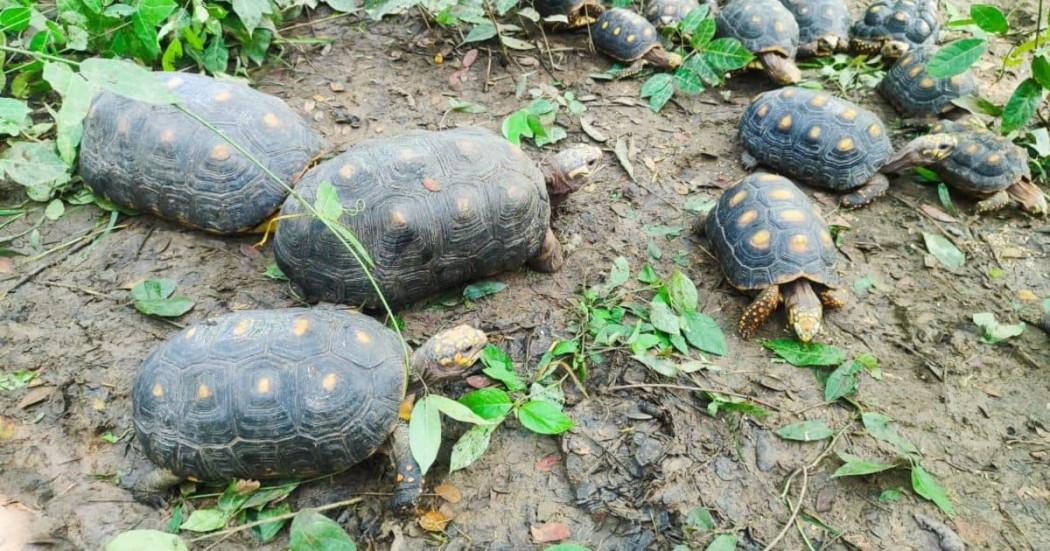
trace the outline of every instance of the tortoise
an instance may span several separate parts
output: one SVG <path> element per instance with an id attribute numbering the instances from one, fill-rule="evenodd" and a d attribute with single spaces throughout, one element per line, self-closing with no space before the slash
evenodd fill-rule
<path id="1" fill-rule="evenodd" d="M 650 63 L 658 67 L 675 68 L 682 64 L 682 58 L 679 54 L 667 51 L 660 42 L 658 34 L 653 24 L 638 14 L 630 10 L 619 8 L 613 8 L 604 12 L 592 26 L 592 39 L 596 49 L 615 60 L 631 64 L 619 74 L 620 78 L 635 74 L 641 70 L 645 63 Z"/>
<path id="2" fill-rule="evenodd" d="M 1043 192 L 1032 181 L 1028 161 L 1028 155 L 1025 149 L 990 131 L 976 128 L 970 124 L 956 121 L 943 121 L 934 125 L 929 134 L 916 138 L 897 151 L 883 169 L 887 172 L 898 172 L 914 166 L 927 166 L 939 175 L 950 187 L 975 197 L 982 198 L 976 205 L 977 212 L 982 213 L 997 210 L 1015 201 L 1032 214 L 1043 215 L 1048 214 L 1048 204 Z"/>
<path id="3" fill-rule="evenodd" d="M 137 465 L 123 483 L 141 502 L 156 503 L 167 489 L 184 479 L 218 482 L 235 479 L 301 478 L 342 471 L 369 457 L 386 442 L 398 474 L 393 506 L 404 513 L 412 509 L 424 481 L 409 449 L 407 424 L 398 415 L 409 384 L 409 371 L 433 383 L 459 376 L 477 360 L 486 342 L 486 334 L 465 324 L 436 334 L 408 357 L 397 333 L 364 314 L 327 309 L 292 308 L 233 312 L 185 328 L 158 347 L 143 361 L 132 388 L 133 422 L 139 441 L 152 466 Z"/>
<path id="4" fill-rule="evenodd" d="M 593 23 L 604 10 L 602 3 L 598 0 L 535 0 L 533 5 L 539 14 L 545 19 L 549 17 L 563 15 L 567 18 L 567 22 L 550 24 L 553 29 L 572 29 L 585 27 Z"/>
<path id="5" fill-rule="evenodd" d="M 892 146 L 886 134 L 884 123 L 872 112 L 824 92 L 795 87 L 788 87 L 759 94 L 746 109 L 739 123 L 739 137 L 745 149 L 743 164 L 749 169 L 761 164 L 808 184 L 837 191 L 853 190 L 841 199 L 841 204 L 848 208 L 856 208 L 869 203 L 888 189 L 888 179 L 879 171 L 892 153 Z"/>
<path id="6" fill-rule="evenodd" d="M 737 326 L 742 337 L 751 338 L 783 301 L 787 311 L 789 323 L 801 341 L 809 342 L 820 332 L 824 308 L 835 309 L 844 305 L 838 278 L 834 270 L 837 254 L 832 238 L 817 208 L 790 179 L 768 173 L 756 173 L 746 177 L 725 191 L 715 206 L 695 226 L 696 230 L 707 235 L 729 283 L 739 290 L 758 295 L 744 311 Z"/>
<path id="7" fill-rule="evenodd" d="M 95 97 L 85 120 L 80 152 L 79 172 L 85 183 L 96 193 L 123 207 L 149 212 L 182 225 L 219 234 L 241 233 L 251 230 L 279 208 L 288 191 L 230 143 L 172 105 L 152 105 L 105 91 Z M 239 84 L 189 73 L 155 73 L 183 102 L 183 106 L 223 132 L 289 186 L 324 146 L 322 139 L 282 100 Z"/>
<path id="8" fill-rule="evenodd" d="M 551 272 L 561 269 L 563 252 L 549 224 L 552 202 L 581 186 L 602 156 L 599 148 L 583 145 L 568 149 L 546 163 L 542 172 L 521 150 L 486 128 L 464 127 L 445 131 L 417 131 L 391 138 L 364 141 L 351 146 L 346 152 L 309 170 L 296 188 L 301 197 L 313 205 L 321 186 L 330 183 L 346 207 L 341 222 L 351 230 L 375 263 L 370 270 L 389 305 L 403 305 L 477 278 L 516 268 L 526 262 L 536 271 Z M 283 207 L 274 245 L 277 265 L 312 300 L 354 303 L 371 309 L 381 306 L 374 287 L 355 255 L 318 219 L 307 216 L 300 201 L 288 200 Z"/>
<path id="9" fill-rule="evenodd" d="M 680 21 L 684 19 L 689 12 L 699 7 L 698 0 L 650 0 L 645 8 L 646 18 L 658 29 L 676 26 Z"/>
<path id="10" fill-rule="evenodd" d="M 862 18 L 855 22 L 850 31 L 850 47 L 858 53 L 871 55 L 880 54 L 886 59 L 897 59 L 915 47 L 935 44 L 939 30 L 938 9 L 935 0 L 877 0 L 868 6 Z"/>
<path id="11" fill-rule="evenodd" d="M 716 18 L 717 36 L 737 38 L 750 51 L 757 56 L 751 68 L 761 68 L 776 84 L 793 84 L 801 81 L 801 73 L 794 61 L 799 43 L 799 27 L 791 13 L 777 0 L 733 0 L 719 12 Z"/>
<path id="12" fill-rule="evenodd" d="M 851 21 L 848 9 L 843 0 L 780 0 L 784 7 L 790 11 L 799 27 L 799 43 L 797 55 L 801 57 L 830 56 L 836 52 L 848 50 L 849 44 L 849 30 Z"/>
<path id="13" fill-rule="evenodd" d="M 935 50 L 931 47 L 922 46 L 915 48 L 895 62 L 878 86 L 879 93 L 903 115 L 914 117 L 933 117 L 950 111 L 955 108 L 954 100 L 977 92 L 977 84 L 972 72 L 968 71 L 948 78 L 933 78 L 927 74 L 925 66 Z"/>

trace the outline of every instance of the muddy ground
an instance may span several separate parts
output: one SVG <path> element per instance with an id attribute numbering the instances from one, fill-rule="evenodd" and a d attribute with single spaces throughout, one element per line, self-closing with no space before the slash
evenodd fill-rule
<path id="1" fill-rule="evenodd" d="M 939 205 L 934 188 L 898 178 L 889 195 L 859 212 L 838 212 L 830 201 L 819 202 L 830 220 L 849 227 L 842 240 L 840 271 L 849 285 L 870 275 L 879 283 L 830 316 L 822 341 L 880 359 L 884 380 L 863 379 L 858 398 L 864 408 L 896 418 L 958 509 L 954 520 L 911 492 L 907 470 L 860 478 L 831 479 L 840 462 L 832 456 L 808 473 L 801 512 L 839 530 L 837 537 L 807 522 L 799 524 L 814 548 L 938 549 L 937 538 L 917 525 L 916 514 L 946 523 L 974 549 L 1044 549 L 1050 539 L 1050 346 L 1047 335 L 1032 325 L 1019 337 L 995 346 L 983 344 L 971 319 L 973 312 L 992 311 L 1004 322 L 1038 319 L 1040 300 L 1050 295 L 1048 223 L 1010 209 L 980 218 L 965 214 L 956 222 L 937 221 L 919 208 Z M 568 524 L 572 540 L 597 549 L 667 549 L 683 541 L 700 550 L 713 536 L 686 531 L 686 514 L 699 506 L 709 509 L 721 530 L 737 532 L 742 548 L 759 549 L 776 538 L 792 512 L 779 496 L 787 475 L 816 458 L 824 445 L 781 441 L 772 430 L 803 419 L 823 419 L 838 430 L 851 422 L 851 409 L 823 403 L 822 389 L 809 371 L 774 362 L 757 343 L 740 341 L 731 331 L 748 299 L 729 288 L 701 241 L 684 232 L 673 240 L 657 239 L 664 256 L 653 265 L 669 274 L 678 256 L 700 289 L 700 307 L 729 332 L 729 356 L 713 359 L 719 368 L 672 382 L 750 395 L 775 411 L 762 421 L 729 413 L 711 418 L 699 393 L 644 386 L 612 391 L 612 386 L 671 382 L 615 354 L 591 375 L 588 398 L 577 396 L 568 411 L 578 425 L 564 440 L 531 434 L 512 421 L 495 433 L 488 453 L 468 470 L 449 476 L 445 449 L 429 482 L 452 484 L 464 494 L 458 505 L 427 497 L 425 503 L 454 517 L 445 534 L 425 534 L 414 521 L 400 521 L 383 512 L 389 486 L 394 476 L 384 459 L 370 460 L 350 473 L 304 486 L 291 497 L 295 510 L 366 494 L 361 504 L 334 514 L 362 548 L 537 549 L 529 527 L 550 521 Z M 600 281 L 616 255 L 627 255 L 635 272 L 648 258 L 647 225 L 687 228 L 695 216 L 682 207 L 692 199 L 717 197 L 721 188 L 741 177 L 734 126 L 749 97 L 769 86 L 761 76 L 736 76 L 723 90 L 680 98 L 656 115 L 636 99 L 641 81 L 598 82 L 587 77 L 610 66 L 587 49 L 585 34 L 550 36 L 556 67 L 544 67 L 526 52 L 507 67 L 486 47 L 455 89 L 449 81 L 468 48 L 452 51 L 450 34 L 427 29 L 416 15 L 365 25 L 354 16 L 296 28 L 290 35 L 333 38 L 331 46 L 287 50 L 285 66 L 255 75 L 260 88 L 283 97 L 338 146 L 418 128 L 473 124 L 498 130 L 503 116 L 526 103 L 515 97 L 516 81 L 528 75 L 528 87 L 556 82 L 587 100 L 586 116 L 609 138 L 604 170 L 557 210 L 553 225 L 568 251 L 566 267 L 553 276 L 523 270 L 498 276 L 510 289 L 473 305 L 419 306 L 405 311 L 407 334 L 415 339 L 459 322 L 477 324 L 527 366 L 574 322 L 573 303 L 579 285 Z M 69 247 L 0 274 L 0 291 L 33 276 L 0 300 L 0 365 L 3 371 L 36 370 L 34 385 L 0 394 L 0 525 L 41 548 L 97 548 L 118 533 L 135 527 L 162 528 L 171 513 L 137 504 L 111 480 L 140 453 L 137 447 L 103 442 L 104 431 L 119 435 L 131 426 L 129 388 L 138 363 L 177 327 L 137 313 L 129 303 L 128 284 L 147 277 L 172 277 L 197 306 L 176 323 L 187 324 L 233 310 L 297 305 L 292 289 L 261 275 L 273 258 L 269 246 L 253 250 L 254 238 L 217 238 L 144 216 L 120 219 L 121 227 L 90 247 Z M 105 215 L 89 206 L 72 208 L 62 219 L 41 228 L 44 250 L 69 241 L 95 227 Z M 967 255 L 966 265 L 954 274 L 927 257 L 921 232 L 947 234 Z M 890 458 L 892 453 L 855 426 L 843 435 L 838 448 L 867 457 Z M 636 183 L 617 165 L 611 146 L 620 137 L 634 142 Z M 992 61 L 980 69 L 987 94 L 1001 101 L 1018 76 L 991 86 Z M 449 96 L 480 103 L 488 113 L 444 115 Z M 576 118 L 562 117 L 570 137 L 553 149 L 588 140 Z M 897 119 L 881 99 L 863 91 L 856 96 L 890 122 Z M 781 313 L 759 333 L 761 338 L 787 337 Z M 216 548 L 256 548 L 250 536 L 239 534 Z M 779 547 L 805 548 L 799 529 L 791 527 Z M 904 487 L 903 500 L 881 504 L 880 491 Z M 3 187 L 3 205 L 21 201 L 20 190 Z M 264 548 L 287 546 L 286 533 Z M 528 148 L 537 160 L 551 153 Z M 25 239 L 14 247 L 31 252 Z M 18 222 L 4 233 L 26 229 Z"/>

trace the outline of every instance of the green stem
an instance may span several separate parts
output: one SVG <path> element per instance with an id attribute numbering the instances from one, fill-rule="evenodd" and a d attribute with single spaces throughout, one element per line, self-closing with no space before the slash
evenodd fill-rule
<path id="1" fill-rule="evenodd" d="M 79 66 L 79 62 L 72 60 L 48 54 L 2 45 L 0 45 L 0 51 L 3 51 L 25 55 L 27 56 L 41 58 L 53 61 L 60 62 L 75 66 Z"/>

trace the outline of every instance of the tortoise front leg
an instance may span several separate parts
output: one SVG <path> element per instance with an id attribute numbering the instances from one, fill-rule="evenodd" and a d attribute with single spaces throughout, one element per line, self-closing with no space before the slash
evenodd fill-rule
<path id="1" fill-rule="evenodd" d="M 528 261 L 528 264 L 533 270 L 544 273 L 551 273 L 559 271 L 564 263 L 564 252 L 557 238 L 554 234 L 552 230 L 548 228 L 543 245 L 539 253 Z"/>
<path id="2" fill-rule="evenodd" d="M 169 470 L 156 467 L 151 463 L 143 461 L 141 465 L 135 467 L 128 475 L 121 477 L 120 485 L 131 492 L 134 499 L 139 502 L 157 508 L 165 507 L 168 490 L 185 480 Z"/>
<path id="3" fill-rule="evenodd" d="M 980 214 L 994 211 L 1002 209 L 1011 202 L 1010 196 L 1004 189 L 987 198 L 976 203 L 976 212 Z"/>
<path id="4" fill-rule="evenodd" d="M 744 169 L 750 171 L 756 168 L 760 163 L 758 159 L 747 151 L 741 152 L 741 163 Z"/>
<path id="5" fill-rule="evenodd" d="M 886 193 L 889 187 L 889 180 L 883 173 L 876 173 L 865 183 L 850 193 L 841 198 L 840 203 L 844 208 L 852 209 L 861 207 L 871 203 L 872 201 Z"/>
<path id="6" fill-rule="evenodd" d="M 820 301 L 824 308 L 829 309 L 841 309 L 847 304 L 847 300 L 844 294 L 840 290 L 824 287 L 819 293 Z"/>
<path id="7" fill-rule="evenodd" d="M 738 330 L 743 339 L 750 339 L 759 328 L 767 321 L 780 305 L 781 295 L 779 286 L 772 285 L 761 292 L 743 312 L 738 323 Z"/>
<path id="8" fill-rule="evenodd" d="M 388 453 L 394 465 L 396 476 L 396 486 L 392 502 L 392 509 L 400 515 L 408 515 L 414 512 L 424 484 L 424 479 L 418 464 L 412 456 L 410 445 L 408 423 L 399 419 L 390 438 Z"/>
<path id="9" fill-rule="evenodd" d="M 638 74 L 642 70 L 646 63 L 646 59 L 642 58 L 636 60 L 626 67 L 619 73 L 616 76 L 616 80 L 629 78 Z"/>
<path id="10" fill-rule="evenodd" d="M 797 84 L 801 79 L 801 72 L 794 61 L 780 54 L 772 52 L 765 52 L 758 55 L 764 71 L 775 83 L 782 85 L 790 85 Z"/>
<path id="11" fill-rule="evenodd" d="M 789 324 L 794 330 L 800 341 L 809 342 L 818 334 L 821 328 L 823 315 L 822 301 L 815 293 L 810 281 L 803 279 L 799 279 L 784 285 L 784 300 L 787 311 Z"/>

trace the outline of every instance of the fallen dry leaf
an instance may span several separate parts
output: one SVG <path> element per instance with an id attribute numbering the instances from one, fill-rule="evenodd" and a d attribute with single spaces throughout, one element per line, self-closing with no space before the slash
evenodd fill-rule
<path id="1" fill-rule="evenodd" d="M 344 92 L 346 88 L 344 84 L 339 82 L 332 81 L 329 84 L 330 89 L 334 92 Z"/>
<path id="2" fill-rule="evenodd" d="M 570 538 L 570 529 L 566 524 L 558 522 L 549 522 L 544 524 L 533 525 L 530 529 L 533 539 L 538 543 L 543 543 L 559 541 Z"/>
<path id="3" fill-rule="evenodd" d="M 451 484 L 446 483 L 442 483 L 434 489 L 435 494 L 452 504 L 461 502 L 463 496 L 460 490 Z"/>
<path id="4" fill-rule="evenodd" d="M 472 49 L 464 55 L 462 60 L 462 64 L 464 68 L 469 68 L 476 60 L 478 56 L 478 49 Z"/>
<path id="5" fill-rule="evenodd" d="M 431 510 L 423 514 L 419 519 L 419 525 L 425 530 L 432 532 L 439 532 L 444 531 L 451 519 L 439 511 L 435 510 Z"/>
<path id="6" fill-rule="evenodd" d="M 483 375 L 471 375 L 466 378 L 466 383 L 471 387 L 476 389 L 488 387 L 493 384 L 493 380 Z"/>
<path id="7" fill-rule="evenodd" d="M 535 468 L 540 471 L 547 472 L 552 470 L 560 461 L 560 456 L 557 454 L 551 454 L 542 458 L 536 463 Z"/>
<path id="8" fill-rule="evenodd" d="M 608 137 L 594 126 L 592 118 L 586 117 L 581 117 L 580 122 L 582 130 L 592 139 L 600 143 L 608 140 Z"/>
<path id="9" fill-rule="evenodd" d="M 9 440 L 14 436 L 16 428 L 16 421 L 12 418 L 4 416 L 0 416 L 0 441 Z"/>
<path id="10" fill-rule="evenodd" d="M 1023 301 L 1033 301 L 1038 299 L 1037 295 L 1029 289 L 1023 289 L 1017 292 L 1018 298 Z"/>
<path id="11" fill-rule="evenodd" d="M 949 223 L 955 223 L 959 221 L 954 217 L 940 209 L 932 205 L 927 204 L 923 204 L 919 207 L 925 214 L 938 221 Z"/>
<path id="12" fill-rule="evenodd" d="M 259 481 L 248 479 L 239 479 L 235 481 L 234 490 L 236 494 L 246 494 L 251 493 L 259 489 L 261 485 Z"/>
<path id="13" fill-rule="evenodd" d="M 259 250 L 250 244 L 245 243 L 240 245 L 240 253 L 246 257 L 256 259 L 261 258 L 262 254 Z"/>
<path id="14" fill-rule="evenodd" d="M 12 273 L 14 270 L 14 263 L 11 258 L 7 257 L 0 257 L 0 273 Z"/>
<path id="15" fill-rule="evenodd" d="M 18 408 L 25 409 L 41 402 L 48 398 L 55 390 L 55 387 L 45 386 L 40 386 L 29 391 L 18 404 Z"/>

